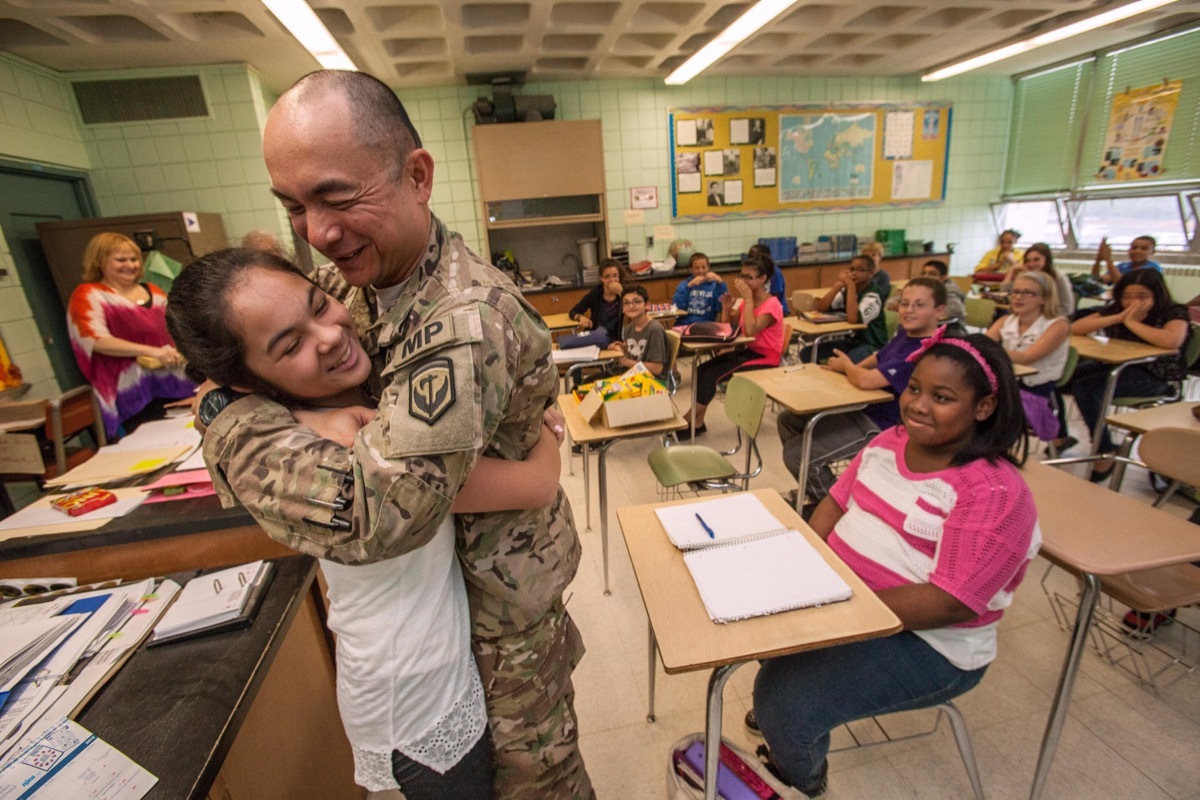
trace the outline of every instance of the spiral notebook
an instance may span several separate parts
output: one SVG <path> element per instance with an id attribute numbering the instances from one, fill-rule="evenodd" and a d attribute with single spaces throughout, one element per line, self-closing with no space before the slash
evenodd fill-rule
<path id="1" fill-rule="evenodd" d="M 723 623 L 845 600 L 851 598 L 852 590 L 799 531 L 788 529 L 753 495 L 743 493 L 706 501 L 659 509 L 658 514 L 672 542 L 685 551 L 684 559 L 708 613 L 713 622 Z M 700 525 L 701 518 L 712 532 L 712 536 Z"/>

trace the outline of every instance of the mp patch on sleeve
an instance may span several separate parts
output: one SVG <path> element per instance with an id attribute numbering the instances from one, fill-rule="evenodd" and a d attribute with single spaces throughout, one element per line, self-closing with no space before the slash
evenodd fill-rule
<path id="1" fill-rule="evenodd" d="M 454 371 L 454 363 L 448 358 L 443 357 L 430 359 L 412 371 L 409 381 L 409 412 L 410 416 L 431 426 L 448 410 L 453 406 L 457 398 Z"/>

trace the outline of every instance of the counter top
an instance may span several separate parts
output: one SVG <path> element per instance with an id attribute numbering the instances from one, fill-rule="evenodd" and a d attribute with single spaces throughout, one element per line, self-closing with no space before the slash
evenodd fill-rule
<path id="1" fill-rule="evenodd" d="M 853 256 L 813 256 L 776 265 L 782 268 L 788 268 L 812 266 L 826 266 L 849 263 Z M 634 277 L 638 281 L 647 281 L 656 279 L 679 280 L 690 276 L 690 271 L 685 266 L 676 268 L 670 272 L 650 273 Z M 583 289 L 589 289 L 598 284 L 592 284 L 529 288 L 521 288 L 522 294 L 527 295 L 545 294 Z M 711 270 L 719 274 L 726 274 L 736 272 L 740 269 L 741 264 L 738 259 L 725 258 L 710 261 Z M 945 258 L 951 255 L 947 251 L 889 256 L 884 256 L 884 263 L 893 260 L 919 257 L 936 258 Z"/>
<path id="2" fill-rule="evenodd" d="M 293 556 L 275 561 L 275 575 L 253 623 L 249 628 L 153 647 L 141 646 L 77 719 L 80 724 L 122 752 L 160 779 L 146 796 L 147 800 L 205 800 L 234 741 L 316 572 L 316 560 L 306 556 Z"/>

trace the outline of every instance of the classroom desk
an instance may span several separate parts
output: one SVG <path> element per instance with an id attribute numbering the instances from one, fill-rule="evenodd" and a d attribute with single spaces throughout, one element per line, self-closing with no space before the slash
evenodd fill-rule
<path id="1" fill-rule="evenodd" d="M 708 691 L 706 742 L 720 742 L 724 683 L 737 668 L 750 661 L 827 647 L 893 634 L 902 628 L 899 620 L 773 490 L 756 490 L 752 493 L 786 526 L 801 531 L 839 575 L 852 587 L 851 600 L 724 624 L 712 623 L 679 550 L 670 543 L 654 509 L 698 501 L 692 500 L 624 507 L 617 513 L 649 620 L 650 698 L 649 721 L 653 721 L 655 651 L 659 654 L 667 675 L 712 668 Z M 715 799 L 718 748 L 706 748 L 705 799 Z"/>
<path id="2" fill-rule="evenodd" d="M 748 371 L 740 374 L 763 388 L 768 397 L 795 413 L 809 418 L 802 434 L 802 450 L 795 509 L 800 510 L 804 501 L 813 432 L 817 422 L 826 416 L 862 410 L 866 405 L 894 400 L 894 395 L 882 389 L 863 390 L 853 386 L 843 374 L 812 364 L 805 364 L 796 366 Z"/>
<path id="3" fill-rule="evenodd" d="M 817 323 L 798 316 L 789 316 L 784 319 L 784 324 L 790 325 L 794 335 L 798 335 L 805 340 L 812 349 L 812 363 L 816 363 L 818 346 L 825 339 L 865 329 L 867 325 L 860 323 L 851 323 L 844 321 Z"/>
<path id="4" fill-rule="evenodd" d="M 544 316 L 543 320 L 551 332 L 560 332 L 572 329 L 578 327 L 578 322 L 571 319 L 568 313 L 556 313 Z"/>
<path id="5" fill-rule="evenodd" d="M 700 355 L 726 349 L 731 349 L 743 346 L 754 341 L 754 337 L 739 336 L 729 342 L 717 343 L 703 343 L 682 341 L 680 347 L 680 355 L 690 355 L 692 363 L 692 379 L 691 383 L 692 407 L 689 413 L 691 442 L 695 441 L 695 411 L 697 392 L 697 371 Z"/>
<path id="6" fill-rule="evenodd" d="M 563 394 L 558 399 L 558 405 L 563 414 L 571 440 L 581 445 L 583 450 L 585 504 L 590 508 L 590 490 L 588 476 L 588 448 L 595 447 L 598 453 L 598 489 L 605 596 L 610 595 L 609 580 L 609 567 L 606 460 L 608 448 L 618 440 L 658 435 L 687 428 L 687 424 L 675 407 L 673 417 L 665 420 L 616 428 L 605 427 L 600 415 L 590 424 L 584 420 L 579 408 L 581 402 L 572 394 Z"/>
<path id="7" fill-rule="evenodd" d="M 255 798 L 261 800 L 309 797 L 349 800 L 363 796 L 354 782 L 351 751 L 340 722 L 334 695 L 334 665 L 325 646 L 323 625 L 311 596 L 317 561 L 303 555 L 278 560 L 275 575 L 252 627 L 152 648 L 141 647 L 78 717 L 78 722 L 158 777 L 159 781 L 146 796 L 150 800 L 202 800 L 214 798 Z"/>
<path id="8" fill-rule="evenodd" d="M 1124 368 L 1133 364 L 1147 363 L 1174 351 L 1142 343 L 1111 339 L 1103 344 L 1092 336 L 1072 335 L 1069 344 L 1076 349 L 1080 358 L 1086 358 L 1111 366 L 1105 387 L 1101 407 L 1102 411 L 1107 411 L 1114 397 L 1117 381 Z M 1102 413 L 1092 433 L 1091 456 L 1098 453 L 1106 421 Z"/>
<path id="9" fill-rule="evenodd" d="M 1119 456 L 1129 457 L 1136 438 L 1154 429 L 1166 427 L 1190 429 L 1200 431 L 1200 421 L 1193 415 L 1192 410 L 1200 405 L 1200 402 L 1176 402 L 1125 413 L 1107 415 L 1106 420 L 1109 425 L 1128 431 L 1131 435 L 1126 436 L 1119 449 Z M 1125 469 L 1125 462 L 1117 460 L 1114 466 L 1114 472 L 1110 479 L 1109 486 L 1115 491 L 1120 491 L 1121 483 Z"/>
<path id="10" fill-rule="evenodd" d="M 1040 554 L 1053 563 L 1081 576 L 1084 586 L 1068 648 L 1041 745 L 1030 798 L 1036 800 L 1042 794 L 1066 715 L 1080 660 L 1099 595 L 1101 577 L 1175 565 L 1200 559 L 1200 529 L 1185 520 L 1052 467 L 1031 461 L 1023 469 L 1024 477 L 1034 496 L 1043 543 Z"/>

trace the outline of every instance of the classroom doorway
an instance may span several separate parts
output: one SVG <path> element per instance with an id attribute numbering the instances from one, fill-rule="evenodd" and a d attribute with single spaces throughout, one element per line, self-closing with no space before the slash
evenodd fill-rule
<path id="1" fill-rule="evenodd" d="M 39 222 L 73 220 L 96 215 L 84 174 L 64 171 L 34 170 L 17 165 L 0 163 L 0 228 L 10 249 L 21 285 L 32 311 L 38 331 L 60 388 L 64 391 L 86 382 L 78 367 L 71 349 L 66 323 L 65 311 L 40 243 L 35 226 Z"/>

